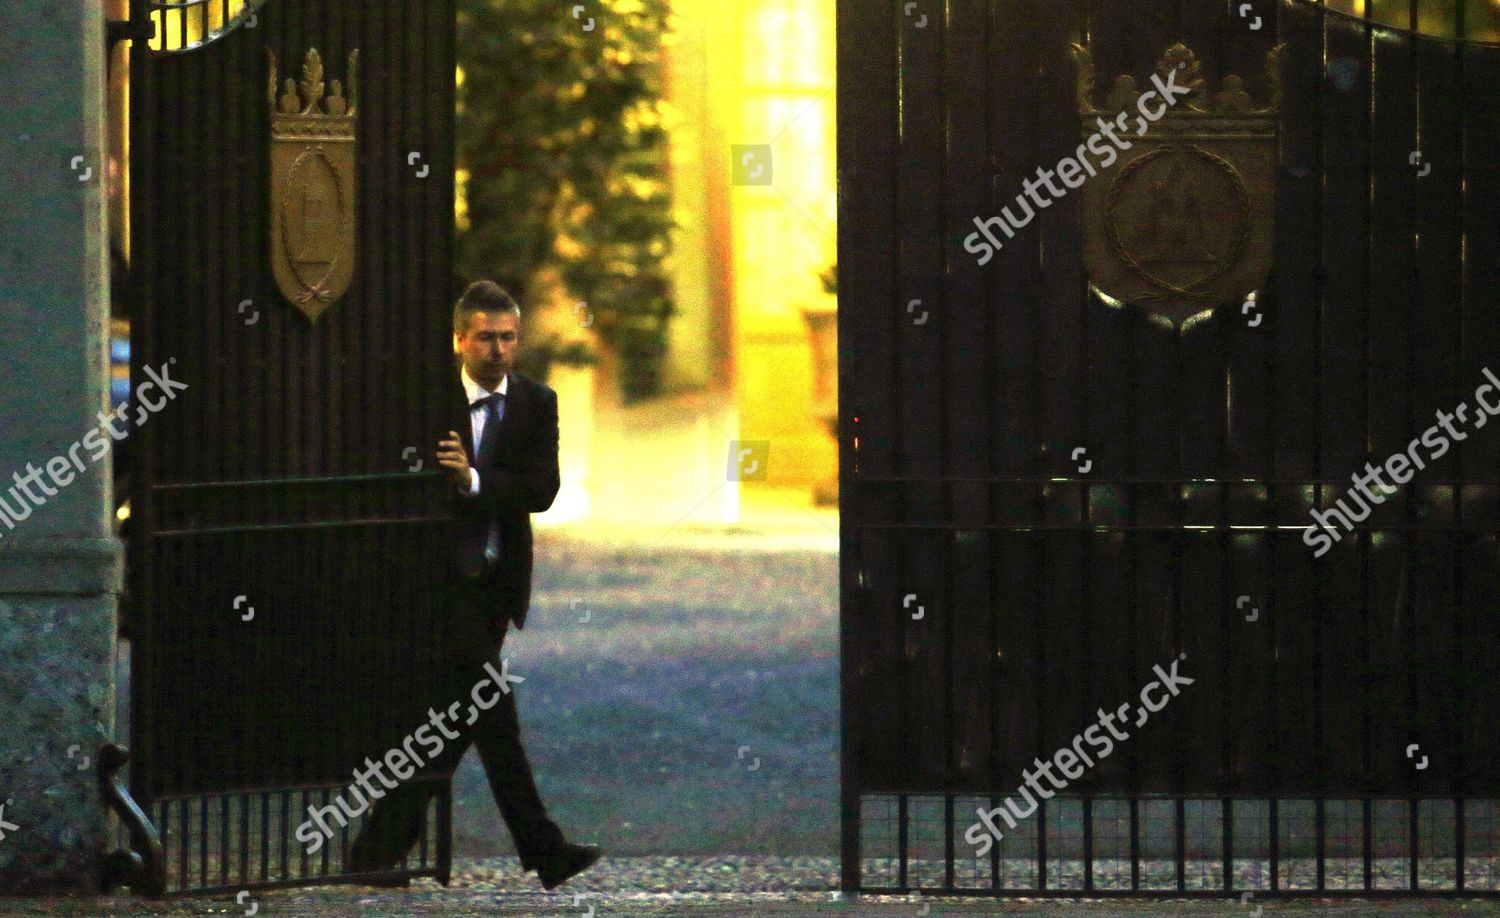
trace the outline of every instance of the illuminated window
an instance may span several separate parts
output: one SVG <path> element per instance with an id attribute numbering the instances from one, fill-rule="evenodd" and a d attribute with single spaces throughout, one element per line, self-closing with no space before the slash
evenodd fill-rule
<path id="1" fill-rule="evenodd" d="M 1404 31 L 1411 31 L 1413 8 L 1416 12 L 1416 32 L 1423 35 L 1448 39 L 1459 38 L 1481 42 L 1500 42 L 1500 0 L 1369 0 L 1326 0 L 1325 7 L 1330 11 L 1370 21 Z M 1317 0 L 1302 0 L 1309 3 Z M 1460 6 L 1463 12 L 1460 21 Z"/>

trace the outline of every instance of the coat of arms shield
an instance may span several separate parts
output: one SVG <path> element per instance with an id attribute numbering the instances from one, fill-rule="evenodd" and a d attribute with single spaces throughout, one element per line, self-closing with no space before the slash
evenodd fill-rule
<path id="1" fill-rule="evenodd" d="M 1095 105 L 1092 57 L 1086 46 L 1073 46 L 1078 68 L 1078 103 L 1085 139 L 1090 139 L 1112 120 L 1135 125 L 1116 142 L 1122 147 L 1117 159 L 1084 186 L 1082 203 L 1083 257 L 1091 282 L 1104 297 L 1134 305 L 1179 324 L 1188 317 L 1227 302 L 1240 302 L 1264 283 L 1274 258 L 1274 206 L 1280 46 L 1267 55 L 1267 71 L 1272 97 L 1268 106 L 1257 109 L 1240 76 L 1226 75 L 1220 91 L 1205 99 L 1197 58 L 1180 42 L 1169 49 L 1157 64 L 1158 76 L 1193 91 L 1167 108 L 1157 99 L 1155 120 L 1135 116 L 1136 110 L 1148 112 L 1131 76 L 1116 78 L 1102 107 Z"/>
<path id="2" fill-rule="evenodd" d="M 358 51 L 350 52 L 347 65 L 348 95 L 337 79 L 326 94 L 322 62 L 317 49 L 307 51 L 300 81 L 289 78 L 278 88 L 276 56 L 270 52 L 268 99 L 271 111 L 271 230 L 270 251 L 273 271 L 282 295 L 313 322 L 346 292 L 352 280 L 355 255 L 356 86 Z"/>

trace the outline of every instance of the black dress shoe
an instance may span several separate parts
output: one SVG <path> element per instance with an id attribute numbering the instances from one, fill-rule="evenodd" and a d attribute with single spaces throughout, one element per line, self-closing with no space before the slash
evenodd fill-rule
<path id="1" fill-rule="evenodd" d="M 353 855 L 346 864 L 344 873 L 352 874 L 386 872 L 392 872 L 400 869 L 400 859 L 380 865 L 358 855 Z M 394 878 L 378 878 L 359 881 L 362 885 L 391 888 L 402 888 L 409 887 L 411 882 L 410 877 L 396 877 Z"/>
<path id="2" fill-rule="evenodd" d="M 550 890 L 587 869 L 599 860 L 603 853 L 601 847 L 594 845 L 580 845 L 565 843 L 563 847 L 554 853 L 530 859 L 532 865 L 545 889 Z"/>

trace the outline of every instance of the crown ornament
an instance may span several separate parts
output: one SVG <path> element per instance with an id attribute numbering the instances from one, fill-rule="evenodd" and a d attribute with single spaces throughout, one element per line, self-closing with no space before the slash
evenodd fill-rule
<path id="1" fill-rule="evenodd" d="M 349 53 L 346 67 L 347 89 L 337 78 L 325 87 L 323 62 L 317 48 L 310 48 L 304 57 L 300 81 L 288 76 L 282 84 L 278 85 L 278 65 L 275 53 L 268 48 L 269 70 L 267 99 L 271 114 L 272 138 L 281 140 L 334 141 L 352 141 L 355 136 L 358 49 Z"/>
<path id="2" fill-rule="evenodd" d="M 1163 81 L 1171 74 L 1174 84 L 1192 91 L 1174 105 L 1158 123 L 1151 126 L 1150 131 L 1183 130 L 1185 120 L 1201 122 L 1195 125 L 1201 129 L 1204 116 L 1224 118 L 1246 117 L 1261 120 L 1274 117 L 1279 113 L 1282 88 L 1281 70 L 1285 44 L 1274 46 L 1266 55 L 1264 77 L 1269 87 L 1269 96 L 1264 105 L 1257 105 L 1242 77 L 1232 73 L 1223 77 L 1219 91 L 1209 93 L 1198 56 L 1181 41 L 1168 47 L 1156 64 L 1156 73 Z M 1134 109 L 1143 92 L 1129 73 L 1117 76 L 1103 95 L 1102 104 L 1097 104 L 1096 74 L 1091 47 L 1074 42 L 1071 52 L 1077 68 L 1077 105 L 1080 116 L 1090 118 Z"/>

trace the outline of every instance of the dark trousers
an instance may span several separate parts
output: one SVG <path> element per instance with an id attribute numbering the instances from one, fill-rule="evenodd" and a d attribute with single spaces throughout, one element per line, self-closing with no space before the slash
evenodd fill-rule
<path id="1" fill-rule="evenodd" d="M 524 869 L 530 869 L 534 859 L 555 851 L 565 843 L 563 832 L 548 816 L 533 779 L 531 768 L 522 745 L 513 682 L 489 710 L 479 710 L 472 696 L 476 684 L 488 680 L 480 695 L 488 700 L 500 691 L 484 668 L 484 659 L 474 660 L 474 645 L 456 641 L 441 671 L 439 691 L 434 695 L 433 710 L 443 712 L 458 701 L 458 718 L 448 726 L 459 738 L 445 741 L 443 750 L 422 771 L 451 774 L 471 745 L 477 748 L 496 802 L 510 832 Z M 435 786 L 402 784 L 376 803 L 351 849 L 348 862 L 350 873 L 393 869 L 419 839 L 428 804 L 436 792 Z M 459 603 L 493 586 L 483 579 L 455 585 L 452 601 Z M 495 660 L 509 624 L 500 624 L 498 638 L 487 643 L 496 651 L 489 656 L 497 672 L 503 671 Z M 465 723 L 476 710 L 473 724 Z"/>

